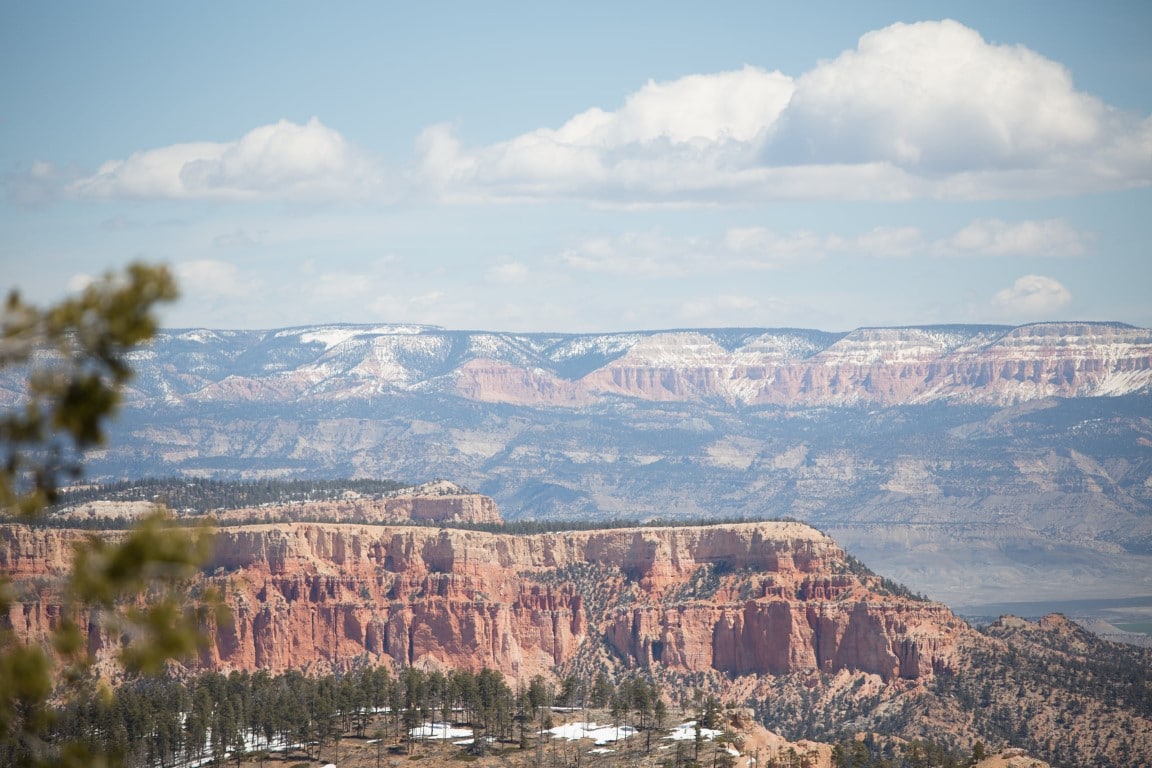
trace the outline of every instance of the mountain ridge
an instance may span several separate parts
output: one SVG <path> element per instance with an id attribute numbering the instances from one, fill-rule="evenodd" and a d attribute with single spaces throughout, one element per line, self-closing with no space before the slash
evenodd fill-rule
<path id="1" fill-rule="evenodd" d="M 108 443 L 86 454 L 86 471 L 96 481 L 151 477 L 259 478 L 452 478 L 495 499 L 508 519 L 614 519 L 795 518 L 817 525 L 893 577 L 953 605 L 1001 602 L 1027 588 L 1035 597 L 1107 597 L 1152 594 L 1152 331 L 1118 322 L 1063 322 L 1010 326 L 923 326 L 838 332 L 748 328 L 602 334 L 506 334 L 381 325 L 327 325 L 265 331 L 164 330 L 156 342 L 133 353 L 134 379 Z M 22 381 L 14 372 L 0 380 L 0 402 L 19 403 Z"/>
<path id="2" fill-rule="evenodd" d="M 812 406 L 944 401 L 981 402 L 1002 405 L 1044 397 L 1118 395 L 1152 388 L 1152 331 L 1113 321 L 1042 322 L 1020 326 L 951 324 L 858 329 L 843 333 L 788 328 L 686 329 L 585 334 L 458 331 L 411 325 L 321 325 L 261 331 L 178 329 L 161 331 L 154 343 L 132 357 L 142 374 L 129 393 L 129 401 L 248 400 L 279 396 L 324 400 L 367 397 L 402 391 L 433 391 L 481 401 L 576 407 L 617 396 L 666 401 L 718 400 L 733 405 Z"/>

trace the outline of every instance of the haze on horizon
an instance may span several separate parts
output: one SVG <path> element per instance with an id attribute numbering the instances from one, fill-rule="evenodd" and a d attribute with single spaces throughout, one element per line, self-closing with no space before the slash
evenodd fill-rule
<path id="1" fill-rule="evenodd" d="M 9 4 L 0 9 L 0 265 L 0 287 L 46 302 L 134 259 L 171 264 L 184 296 L 163 318 L 167 327 L 269 328 L 327 323 L 420 323 L 455 329 L 583 332 L 707 326 L 803 327 L 839 331 L 866 326 L 1108 319 L 1152 328 L 1152 216 L 1152 5 L 1134 1 L 1093 4 L 1027 1 L 1004 5 L 892 2 L 803 8 L 761 3 L 612 5 L 596 2 L 560 9 L 522 3 L 489 7 L 435 3 L 402 8 L 363 2 L 324 7 L 295 2 L 170 6 L 138 2 Z"/>

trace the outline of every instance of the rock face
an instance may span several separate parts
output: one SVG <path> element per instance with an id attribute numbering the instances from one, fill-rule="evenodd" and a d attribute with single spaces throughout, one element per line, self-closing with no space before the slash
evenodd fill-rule
<path id="1" fill-rule="evenodd" d="M 222 522 L 289 519 L 312 520 L 319 519 L 336 522 L 381 523 L 415 522 L 424 523 L 501 523 L 503 520 L 494 500 L 484 495 L 462 492 L 431 494 L 405 494 L 378 499 L 366 498 L 350 498 L 337 501 L 304 503 L 266 507 L 251 507 L 222 511 L 213 515 Z"/>
<path id="2" fill-rule="evenodd" d="M 1152 332 L 1117 325 L 1064 323 L 1027 326 L 1012 329 L 965 327 L 855 330 L 820 350 L 794 344 L 769 332 L 730 352 L 702 333 L 656 334 L 633 346 L 628 353 L 579 380 L 591 390 L 651 400 L 699 401 L 711 398 L 752 405 L 808 406 L 883 405 L 945 401 L 1002 405 L 1048 397 L 1076 397 L 1123 394 L 1152 386 Z"/>
<path id="3" fill-rule="evenodd" d="M 843 335 L 809 330 L 732 329 L 595 335 L 456 332 L 421 326 L 328 326 L 270 331 L 177 331 L 164 333 L 132 360 L 138 373 L 129 400 L 135 404 L 251 403 L 256 402 L 336 403 L 398 394 L 436 392 L 481 402 L 577 408 L 618 396 L 658 402 L 724 402 L 735 405 L 779 405 L 794 407 L 907 404 L 938 401 L 1002 405 L 1049 397 L 1087 397 L 1120 395 L 1147 390 L 1152 384 L 1152 331 L 1116 323 L 1063 322 L 1018 326 L 942 326 L 859 329 Z M 19 400 L 20 380 L 0 380 L 0 403 Z"/>
<path id="4" fill-rule="evenodd" d="M 377 523 L 462 523 L 495 524 L 504 522 L 495 501 L 490 497 L 469 492 L 452 483 L 439 481 L 407 489 L 381 497 L 372 497 L 349 492 L 342 499 L 327 501 L 305 501 L 214 510 L 210 515 L 218 522 L 269 522 L 322 520 L 332 522 Z M 52 513 L 54 520 L 133 520 L 156 509 L 154 503 L 141 501 L 107 501 L 97 500 L 70 505 Z"/>
<path id="5" fill-rule="evenodd" d="M 675 672 L 717 671 L 732 674 L 783 674 L 806 670 L 861 670 L 887 678 L 925 679 L 952 667 L 956 641 L 966 627 L 941 605 L 885 595 L 876 576 L 852 574 L 842 551 L 827 536 L 799 523 L 756 523 L 702 527 L 621 529 L 518 536 L 432 528 L 298 523 L 221 528 L 203 579 L 222 587 L 232 611 L 232 623 L 211 628 L 212 642 L 199 664 L 209 669 L 333 669 L 366 660 L 445 668 L 496 668 L 515 681 L 552 671 L 597 647 L 631 664 L 658 665 Z M 0 568 L 15 580 L 21 596 L 5 619 L 25 637 L 42 639 L 60 608 L 44 587 L 66 567 L 69 542 L 80 532 L 0 526 Z"/>
<path id="6" fill-rule="evenodd" d="M 1067 322 L 1019 326 L 963 326 L 860 329 L 844 334 L 790 329 L 709 329 L 603 334 L 518 334 L 450 331 L 418 326 L 331 326 L 264 331 L 169 331 L 133 356 L 136 375 L 107 445 L 86 455 L 87 478 L 102 483 L 147 476 L 228 479 L 373 477 L 400 480 L 452 477 L 493 497 L 509 519 L 681 519 L 791 517 L 812 523 L 887 574 L 958 608 L 1015 600 L 1137 596 L 1152 590 L 1152 331 L 1114 323 Z M 385 522 L 393 513 L 353 507 L 301 513 L 298 519 Z M 0 373 L 0 402 L 18 402 L 19 376 Z M 263 520 L 259 509 L 241 519 Z"/>

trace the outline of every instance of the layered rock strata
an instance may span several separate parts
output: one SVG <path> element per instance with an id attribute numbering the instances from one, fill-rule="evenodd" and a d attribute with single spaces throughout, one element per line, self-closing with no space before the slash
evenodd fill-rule
<path id="1" fill-rule="evenodd" d="M 630 664 L 662 665 L 672 671 L 777 674 L 806 670 L 862 670 L 886 678 L 926 678 L 952 667 L 957 638 L 965 626 L 941 605 L 884 595 L 877 577 L 852 574 L 842 551 L 826 536 L 800 523 L 756 523 L 701 527 L 620 529 L 517 536 L 423 527 L 295 523 L 222 528 L 201 579 L 224 589 L 233 621 L 211 628 L 211 644 L 198 663 L 209 669 L 333 669 L 361 662 L 411 664 L 434 668 L 496 668 L 515 681 L 550 673 L 589 645 L 601 644 Z M 25 637 L 42 640 L 60 612 L 49 585 L 66 570 L 70 543 L 80 532 L 0 525 L 0 569 L 15 581 L 20 597 L 4 620 Z"/>
<path id="2" fill-rule="evenodd" d="M 1055 322 L 1020 326 L 938 326 L 858 329 L 845 334 L 793 329 L 712 329 L 601 334 L 523 334 L 449 331 L 422 326 L 327 326 L 266 331 L 176 331 L 160 333 L 154 344 L 134 355 L 135 378 L 127 399 L 134 406 L 282 402 L 296 405 L 380 399 L 404 393 L 442 393 L 482 402 L 578 408 L 619 396 L 651 401 L 704 402 L 795 407 L 909 404 L 938 401 L 1003 405 L 1050 397 L 1099 397 L 1145 392 L 1152 386 L 1152 330 L 1108 322 Z M 0 375 L 0 405 L 22 402 L 22 377 Z"/>
<path id="3" fill-rule="evenodd" d="M 500 524 L 503 519 L 495 502 L 491 497 L 469 492 L 454 484 L 441 481 L 426 484 L 382 497 L 371 497 L 349 492 L 343 499 L 323 501 L 303 501 L 214 510 L 209 515 L 220 524 L 256 522 L 313 521 L 363 523 L 455 523 Z M 51 514 L 56 520 L 132 520 L 154 511 L 155 504 L 144 501 L 105 501 L 97 500 L 67 506 Z M 178 511 L 178 516 L 188 516 Z"/>

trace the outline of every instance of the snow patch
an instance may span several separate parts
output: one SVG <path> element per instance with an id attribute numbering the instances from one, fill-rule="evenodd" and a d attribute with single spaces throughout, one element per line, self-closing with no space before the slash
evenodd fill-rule
<path id="1" fill-rule="evenodd" d="M 473 737 L 473 729 L 453 727 L 451 723 L 439 722 L 429 722 L 413 728 L 409 730 L 409 737 L 430 740 L 438 740 L 459 739 Z"/>
<path id="2" fill-rule="evenodd" d="M 684 723 L 672 729 L 671 734 L 667 737 L 675 741 L 694 740 L 696 731 L 696 721 L 692 720 Z M 708 740 L 714 739 L 722 734 L 720 730 L 705 728 L 701 728 L 700 732 L 703 739 Z"/>
<path id="3" fill-rule="evenodd" d="M 546 732 L 557 738 L 561 738 L 569 741 L 583 739 L 593 739 L 595 744 L 602 745 L 630 738 L 636 734 L 636 729 L 631 726 L 599 725 L 593 722 L 577 722 L 554 727 Z"/>

